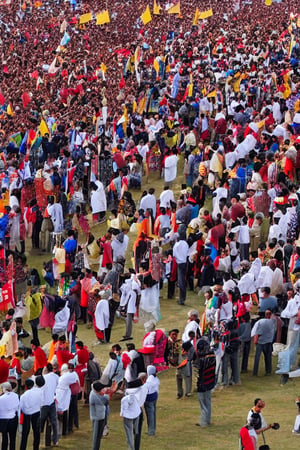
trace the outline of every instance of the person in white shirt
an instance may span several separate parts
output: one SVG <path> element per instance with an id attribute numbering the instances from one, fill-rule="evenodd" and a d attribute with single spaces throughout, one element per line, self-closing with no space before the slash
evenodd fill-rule
<path id="1" fill-rule="evenodd" d="M 112 382 L 117 370 L 119 363 L 117 356 L 112 350 L 109 354 L 110 359 L 108 361 L 104 369 L 101 377 L 100 380 L 99 380 L 103 387 L 110 386 L 111 386 Z"/>
<path id="2" fill-rule="evenodd" d="M 42 400 L 42 387 L 45 383 L 44 376 L 39 376 L 38 382 L 39 386 L 35 386 L 34 380 L 30 378 L 25 381 L 25 390 L 24 394 L 20 398 L 20 403 L 19 414 L 23 413 L 22 435 L 21 436 L 20 450 L 26 450 L 27 446 L 28 436 L 30 431 L 30 427 L 32 427 L 33 433 L 33 449 L 38 450 L 40 443 L 40 412 Z"/>
<path id="3" fill-rule="evenodd" d="M 240 253 L 240 259 L 241 261 L 245 260 L 249 260 L 249 256 L 250 238 L 250 234 L 247 217 L 245 215 L 241 220 L 241 225 L 239 231 L 238 238 Z"/>
<path id="4" fill-rule="evenodd" d="M 175 180 L 177 176 L 177 168 L 178 160 L 177 151 L 178 150 L 174 149 L 172 154 L 167 154 L 164 163 L 164 178 L 166 183 L 169 183 Z"/>
<path id="5" fill-rule="evenodd" d="M 140 423 L 141 409 L 145 402 L 148 390 L 145 384 L 143 384 L 142 380 L 138 379 L 128 383 L 128 387 L 125 392 L 125 396 L 121 399 L 121 409 L 120 416 L 123 417 L 123 423 L 126 434 L 128 449 L 133 450 L 139 447 L 141 434 L 141 430 L 139 428 Z"/>
<path id="6" fill-rule="evenodd" d="M 182 342 L 186 342 L 186 341 L 190 340 L 190 335 L 189 337 L 190 332 L 194 332 L 195 334 L 196 339 L 200 337 L 201 335 L 201 331 L 199 325 L 199 312 L 196 310 L 190 310 L 188 313 L 188 320 L 183 333 L 182 336 Z"/>
<path id="7" fill-rule="evenodd" d="M 52 330 L 52 334 L 58 334 L 59 336 L 62 335 L 67 332 L 67 329 L 70 317 L 70 309 L 68 305 L 68 301 L 63 305 L 62 305 L 56 313 L 55 316 L 55 320 L 54 325 Z"/>
<path id="8" fill-rule="evenodd" d="M 186 282 L 187 260 L 189 251 L 189 247 L 186 241 L 186 226 L 181 224 L 178 230 L 179 237 L 179 241 L 174 244 L 173 251 L 173 256 L 177 264 L 177 271 L 178 285 L 180 294 L 178 303 L 181 305 L 184 305 L 186 297 Z"/>
<path id="9" fill-rule="evenodd" d="M 143 159 L 144 164 L 146 161 L 146 157 L 147 153 L 149 150 L 148 144 L 144 144 L 144 141 L 142 140 L 140 140 L 138 145 L 137 146 L 137 150 L 140 155 Z"/>
<path id="10" fill-rule="evenodd" d="M 69 370 L 68 364 L 63 364 L 61 367 L 61 375 L 59 378 L 58 384 L 56 390 L 55 399 L 57 406 L 57 412 L 63 412 L 68 410 L 70 405 L 71 397 L 71 392 L 70 385 L 75 383 L 80 381 L 79 380 L 77 373 L 72 370 Z M 73 364 L 70 365 L 73 366 Z"/>
<path id="11" fill-rule="evenodd" d="M 52 440 L 54 445 L 57 445 L 58 441 L 57 419 L 57 415 L 55 401 L 55 394 L 59 379 L 58 375 L 53 372 L 53 366 L 49 362 L 44 370 L 45 373 L 43 375 L 45 380 L 45 384 L 43 388 L 42 396 L 41 411 L 41 431 L 43 431 L 46 421 L 49 418 L 52 428 Z"/>
<path id="12" fill-rule="evenodd" d="M 155 190 L 154 188 L 150 188 L 147 194 L 141 198 L 140 203 L 140 209 L 143 209 L 145 213 L 147 210 L 151 210 L 152 212 L 152 217 L 155 221 L 156 213 L 156 198 L 154 194 Z"/>
<path id="13" fill-rule="evenodd" d="M 149 365 L 147 368 L 147 375 L 148 377 L 145 384 L 148 390 L 147 396 L 144 405 L 145 410 L 147 418 L 148 430 L 148 435 L 154 436 L 156 431 L 156 404 L 158 397 L 160 382 L 159 378 L 157 376 L 157 371 L 155 366 Z"/>
<path id="14" fill-rule="evenodd" d="M 283 118 L 281 111 L 280 102 L 279 104 L 279 99 L 276 97 L 274 100 L 272 111 L 273 116 L 275 121 L 279 124 L 282 122 L 282 118 Z"/>
<path id="15" fill-rule="evenodd" d="M 105 294 L 105 292 L 104 291 L 100 291 L 99 295 L 100 295 L 101 299 L 97 304 L 95 312 L 95 324 L 99 331 L 100 330 L 103 334 L 103 341 L 98 338 L 98 342 L 96 342 L 97 344 L 103 342 L 109 342 L 109 331 L 110 319 L 109 304 L 108 300 L 107 295 L 101 296 L 102 294 L 101 293 Z"/>
<path id="16" fill-rule="evenodd" d="M 289 378 L 288 373 L 296 366 L 297 360 L 297 353 L 299 346 L 300 325 L 296 322 L 300 314 L 300 297 L 298 292 L 294 296 L 293 289 L 289 289 L 287 293 L 288 297 L 288 301 L 285 309 L 281 313 L 281 318 L 289 319 L 289 322 L 287 338 L 287 346 L 285 350 L 278 353 L 278 363 L 276 373 L 282 375 L 281 380 L 281 384 L 285 384 Z M 298 291 L 300 282 L 298 280 L 293 287 Z"/>
<path id="17" fill-rule="evenodd" d="M 6 382 L 1 385 L 3 393 L 0 397 L 0 427 L 2 431 L 2 450 L 8 450 L 8 438 L 9 442 L 10 449 L 15 449 L 16 436 L 18 425 L 18 420 L 19 400 L 18 395 L 12 391 L 12 385 L 8 382 Z"/>
<path id="18" fill-rule="evenodd" d="M 134 315 L 136 312 L 136 306 L 137 296 L 140 291 L 140 285 L 137 279 L 135 281 L 129 273 L 129 278 L 125 280 L 120 289 L 121 290 L 120 307 L 127 307 L 126 322 L 126 330 L 122 340 L 126 341 L 124 340 L 132 339 L 131 334 L 132 336 L 132 326 Z"/>
<path id="19" fill-rule="evenodd" d="M 123 230 L 122 232 L 117 235 L 115 239 L 111 242 L 111 247 L 113 251 L 113 262 L 116 262 L 118 257 L 120 256 L 125 257 L 126 252 L 127 250 L 129 239 L 126 233 L 128 231 Z"/>
<path id="20" fill-rule="evenodd" d="M 170 201 L 175 202 L 174 194 L 172 190 L 166 185 L 164 188 L 163 192 L 160 195 L 160 207 L 166 208 L 166 209 L 170 207 Z"/>

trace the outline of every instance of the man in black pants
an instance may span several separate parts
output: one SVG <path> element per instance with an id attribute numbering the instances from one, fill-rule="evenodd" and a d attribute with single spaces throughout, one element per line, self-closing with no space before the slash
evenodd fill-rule
<path id="1" fill-rule="evenodd" d="M 33 450 L 38 450 L 40 443 L 40 411 L 42 399 L 42 391 L 41 387 L 45 385 L 45 381 L 43 376 L 39 376 L 36 381 L 38 386 L 34 387 L 34 381 L 31 379 L 27 379 L 25 382 L 25 390 L 24 394 L 20 397 L 20 410 L 23 414 L 23 422 L 21 442 L 20 446 L 20 450 L 26 450 L 28 437 L 30 430 L 30 426 L 32 426 L 33 434 Z"/>
<path id="2" fill-rule="evenodd" d="M 2 434 L 2 443 L 1 450 L 7 450 L 9 445 L 9 449 L 15 449 L 16 437 L 18 425 L 18 421 L 19 399 L 17 394 L 12 391 L 12 386 L 10 382 L 6 382 L 1 384 L 2 389 L 3 393 L 0 397 L 0 431 Z"/>

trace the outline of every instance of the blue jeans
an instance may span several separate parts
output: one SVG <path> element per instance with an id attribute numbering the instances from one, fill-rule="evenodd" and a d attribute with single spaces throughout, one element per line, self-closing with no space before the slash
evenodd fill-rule
<path id="1" fill-rule="evenodd" d="M 266 374 L 271 374 L 272 370 L 272 343 L 258 344 L 260 343 L 256 344 L 256 350 L 254 364 L 253 371 L 253 375 L 257 375 L 258 374 L 259 362 L 261 354 L 263 351 L 265 362 L 265 366 Z"/>
<path id="2" fill-rule="evenodd" d="M 201 410 L 200 421 L 200 425 L 202 426 L 206 426 L 210 424 L 211 418 L 211 390 L 204 392 L 198 392 L 198 398 L 200 405 Z"/>
<path id="3" fill-rule="evenodd" d="M 106 419 L 101 419 L 103 420 L 92 420 L 93 428 L 93 444 L 92 449 L 94 450 L 98 450 L 100 449 L 102 434 L 103 436 L 103 432 L 105 425 Z"/>
<path id="4" fill-rule="evenodd" d="M 51 405 L 43 406 L 41 408 L 41 414 L 40 418 L 41 422 L 41 430 L 43 431 L 46 420 L 49 418 L 52 428 L 52 434 L 53 432 L 52 439 L 54 444 L 58 442 L 57 418 L 57 415 L 55 403 L 54 401 Z"/>
<path id="5" fill-rule="evenodd" d="M 144 406 L 147 418 L 148 430 L 148 434 L 151 435 L 155 435 L 156 429 L 156 400 L 152 401 L 145 401 Z"/>

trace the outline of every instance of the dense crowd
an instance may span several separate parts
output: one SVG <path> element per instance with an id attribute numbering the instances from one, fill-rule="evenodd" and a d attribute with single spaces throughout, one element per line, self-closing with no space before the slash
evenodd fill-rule
<path id="1" fill-rule="evenodd" d="M 129 449 L 139 449 L 145 407 L 149 435 L 156 434 L 156 405 L 160 387 L 158 372 L 176 368 L 177 398 L 190 397 L 195 376 L 201 412 L 199 427 L 211 424 L 211 391 L 241 384 L 240 374 L 247 372 L 251 341 L 255 346 L 253 376 L 259 376 L 260 355 L 264 354 L 266 376 L 272 374 L 272 355 L 277 357 L 281 385 L 300 375 L 297 362 L 300 330 L 300 191 L 299 187 L 300 151 L 300 13 L 297 1 L 288 0 L 268 5 L 259 0 L 202 4 L 203 11 L 213 9 L 210 18 L 197 20 L 195 0 L 180 5 L 180 14 L 167 14 L 172 3 L 160 2 L 160 14 L 154 14 L 145 26 L 140 17 L 148 4 L 133 1 L 109 2 L 110 22 L 99 27 L 93 17 L 107 8 L 107 2 L 24 1 L 23 5 L 8 2 L 1 6 L 0 131 L 0 256 L 1 310 L 5 316 L 0 343 L 0 377 L 3 393 L 0 397 L 0 430 L 2 434 L 2 449 L 14 449 L 19 421 L 22 425 L 20 449 L 26 449 L 29 432 L 33 428 L 33 449 L 40 448 L 40 431 L 45 428 L 45 443 L 57 445 L 60 436 L 78 429 L 78 399 L 89 405 L 93 429 L 93 449 L 99 449 L 102 436 L 108 433 L 109 399 L 118 395 Z M 187 325 L 172 323 L 168 332 L 159 328 L 161 290 L 184 307 L 187 294 L 205 299 L 205 311 L 189 310 Z M 79 323 L 89 323 L 97 345 L 109 343 L 115 319 L 124 317 L 126 352 L 118 344 L 112 345 L 108 362 L 103 370 L 81 340 Z M 260 414 L 264 402 L 258 398 L 240 434 L 245 449 L 256 450 L 258 435 L 269 427 Z M 145 335 L 140 349 L 130 342 L 136 322 L 144 324 Z M 26 254 L 44 255 L 44 267 L 28 268 Z M 51 328 L 52 341 L 41 344 L 38 328 Z M 161 188 L 142 189 L 155 171 Z M 84 23 L 82 15 L 91 12 L 93 18 Z M 293 432 L 300 434 L 298 415 Z M 179 175 L 185 182 L 177 189 Z M 131 253 L 129 240 L 135 241 Z"/>

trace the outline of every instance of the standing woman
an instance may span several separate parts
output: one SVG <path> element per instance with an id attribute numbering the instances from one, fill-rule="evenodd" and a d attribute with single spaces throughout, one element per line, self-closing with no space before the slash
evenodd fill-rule
<path id="1" fill-rule="evenodd" d="M 28 314 L 29 318 L 28 320 L 31 326 L 32 330 L 33 339 L 34 339 L 38 340 L 38 328 L 40 320 L 40 316 L 42 312 L 42 306 L 43 308 L 41 294 L 42 293 L 38 292 L 33 293 L 33 288 L 29 284 L 25 298 L 25 304 L 28 310 Z"/>
<path id="2" fill-rule="evenodd" d="M 91 182 L 90 186 L 91 194 L 90 203 L 91 201 L 91 206 L 93 217 L 93 221 L 97 221 L 101 223 L 105 222 L 105 216 L 107 208 L 107 204 L 106 195 L 103 185 L 100 181 L 97 180 L 96 182 Z"/>
<path id="3" fill-rule="evenodd" d="M 155 366 L 149 365 L 147 368 L 147 375 L 148 377 L 145 384 L 148 388 L 148 392 L 144 406 L 147 418 L 148 430 L 148 435 L 154 436 L 156 431 L 156 404 L 158 397 L 160 382 L 157 376 L 157 371 Z"/>

